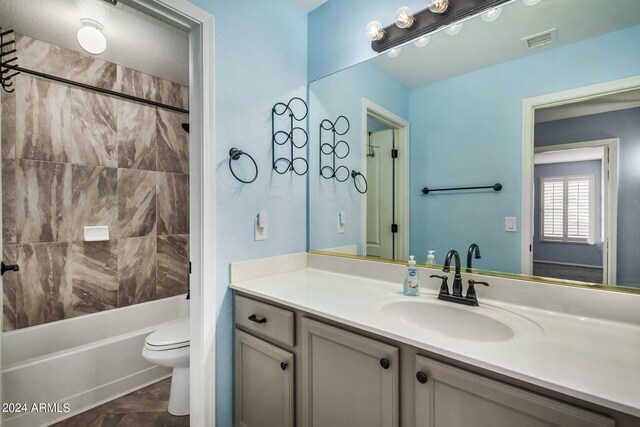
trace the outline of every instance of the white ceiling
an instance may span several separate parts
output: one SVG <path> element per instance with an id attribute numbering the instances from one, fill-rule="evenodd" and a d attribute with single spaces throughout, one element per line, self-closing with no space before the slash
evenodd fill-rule
<path id="1" fill-rule="evenodd" d="M 410 43 L 404 46 L 399 57 L 392 58 L 383 53 L 371 60 L 381 69 L 406 87 L 411 89 L 539 52 L 545 49 L 551 49 L 633 25 L 640 24 L 640 0 L 544 0 L 536 6 L 527 6 L 518 0 L 503 6 L 501 15 L 495 22 L 486 22 L 477 17 L 467 20 L 459 34 L 451 36 L 442 31 L 432 34 L 430 43 L 425 48 L 419 48 Z M 529 50 L 522 39 L 554 28 L 557 30 L 557 41 L 539 49 Z"/>
<path id="2" fill-rule="evenodd" d="M 536 123 L 540 123 L 584 116 L 633 108 L 640 107 L 640 89 L 608 95 L 579 102 L 542 109 L 535 111 L 535 119 Z"/>
<path id="3" fill-rule="evenodd" d="M 100 22 L 104 27 L 103 32 L 107 40 L 107 49 L 98 58 L 131 68 L 182 84 L 188 84 L 189 68 L 188 35 L 184 32 L 121 4 L 114 6 L 100 0 L 0 0 L 0 27 L 13 29 L 22 34 L 79 52 L 85 53 L 80 47 L 76 39 L 77 31 L 81 28 L 80 19 L 89 18 Z"/>
<path id="4" fill-rule="evenodd" d="M 329 0 L 292 0 L 295 5 L 296 5 L 306 12 L 310 12 L 323 4 Z"/>

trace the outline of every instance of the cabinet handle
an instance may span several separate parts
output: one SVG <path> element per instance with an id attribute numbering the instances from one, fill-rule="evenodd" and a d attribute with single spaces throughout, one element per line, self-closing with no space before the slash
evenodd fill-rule
<path id="1" fill-rule="evenodd" d="M 428 378 L 426 374 L 424 372 L 420 371 L 416 373 L 416 378 L 421 384 L 425 384 L 427 382 Z"/>
<path id="2" fill-rule="evenodd" d="M 380 364 L 383 369 L 388 369 L 390 366 L 390 361 L 388 359 L 384 358 L 383 358 L 381 359 L 380 360 Z"/>
<path id="3" fill-rule="evenodd" d="M 248 320 L 252 321 L 256 323 L 261 324 L 266 323 L 267 321 L 266 317 L 258 318 L 256 314 L 253 314 L 248 317 Z"/>
<path id="4" fill-rule="evenodd" d="M 288 365 L 287 363 L 283 362 L 282 363 L 281 361 L 280 366 L 283 371 L 287 369 Z"/>

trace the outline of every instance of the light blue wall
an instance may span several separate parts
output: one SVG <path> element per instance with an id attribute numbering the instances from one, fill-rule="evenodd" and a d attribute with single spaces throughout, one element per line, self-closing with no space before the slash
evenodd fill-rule
<path id="1" fill-rule="evenodd" d="M 410 6 L 415 12 L 423 9 L 428 5 L 425 0 L 330 0 L 310 13 L 308 21 L 308 49 L 309 53 L 308 70 L 309 82 L 366 60 L 376 55 L 370 46 L 370 39 L 366 31 L 366 24 L 373 20 L 379 20 L 384 27 L 392 23 L 397 9 L 403 6 Z"/>
<path id="2" fill-rule="evenodd" d="M 590 161 L 572 162 L 536 165 L 534 169 L 535 187 L 534 210 L 534 238 L 533 243 L 534 261 L 549 261 L 559 263 L 568 263 L 602 267 L 603 256 L 602 251 L 602 163 L 599 159 Z M 577 176 L 575 175 L 594 175 L 595 210 L 594 215 L 594 235 L 595 241 L 594 245 L 540 242 L 540 200 L 541 178 L 546 177 Z"/>
<path id="3" fill-rule="evenodd" d="M 411 149 L 411 252 L 417 255 L 431 249 L 436 250 L 436 261 L 441 263 L 447 249 L 465 250 L 473 240 L 481 246 L 483 258 L 474 263 L 478 268 L 511 272 L 520 272 L 520 233 L 504 232 L 504 216 L 517 216 L 520 229 L 521 207 L 521 175 L 522 99 L 640 74 L 640 55 L 636 54 L 640 41 L 640 25 L 570 45 L 491 67 L 436 83 L 411 91 L 410 97 Z M 498 182 L 504 185 L 502 192 L 422 196 L 419 190 L 424 186 L 438 187 L 454 184 L 492 184 Z"/>
<path id="4" fill-rule="evenodd" d="M 384 73 L 372 63 L 366 62 L 310 84 L 309 91 L 310 112 L 309 123 L 310 142 L 309 149 L 310 170 L 309 175 L 309 241 L 311 249 L 322 249 L 358 244 L 358 253 L 362 253 L 361 242 L 361 207 L 362 195 L 356 191 L 351 178 L 344 182 L 323 179 L 319 174 L 319 124 L 324 119 L 335 121 L 338 116 L 343 115 L 347 117 L 351 125 L 348 133 L 342 137 L 350 146 L 350 153 L 345 160 L 338 160 L 336 163 L 361 172 L 365 157 L 362 148 L 362 110 L 364 97 L 403 118 L 408 118 L 408 90 Z M 347 212 L 347 223 L 343 234 L 337 234 L 337 216 L 340 211 Z M 327 131 L 323 136 L 323 143 L 325 137 L 332 137 Z M 324 156 L 323 165 L 328 160 L 330 156 Z"/>
<path id="5" fill-rule="evenodd" d="M 287 100 L 294 96 L 305 98 L 306 93 L 307 37 L 307 16 L 289 0 L 193 0 L 191 1 L 216 16 L 216 72 L 215 79 L 216 101 L 216 155 L 219 163 L 209 166 L 217 169 L 216 205 L 217 209 L 216 241 L 217 247 L 217 307 L 211 307 L 217 314 L 216 349 L 216 405 L 217 427 L 231 427 L 233 414 L 232 363 L 233 350 L 232 341 L 232 303 L 228 272 L 229 262 L 302 251 L 306 251 L 306 178 L 288 174 L 283 176 L 271 173 L 271 138 L 270 113 L 274 103 Z M 247 151 L 257 160 L 259 168 L 259 177 L 255 183 L 246 186 L 234 180 L 228 170 L 227 162 L 229 149 L 234 146 Z M 261 208 L 268 211 L 270 223 L 267 242 L 254 242 L 253 218 Z"/>
<path id="6" fill-rule="evenodd" d="M 536 145 L 550 145 L 613 138 L 619 138 L 618 209 L 617 277 L 617 284 L 621 286 L 629 286 L 640 287 L 640 264 L 638 255 L 640 251 L 640 227 L 637 222 L 640 215 L 640 107 L 612 112 L 588 116 L 545 123 L 536 126 L 536 132 L 541 138 L 536 137 Z"/>

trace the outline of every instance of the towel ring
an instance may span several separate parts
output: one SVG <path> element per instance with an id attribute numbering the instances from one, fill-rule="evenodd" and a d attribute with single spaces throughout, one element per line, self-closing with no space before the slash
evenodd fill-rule
<path id="1" fill-rule="evenodd" d="M 354 170 L 351 171 L 351 176 L 353 179 L 354 185 L 356 189 L 359 193 L 364 194 L 368 191 L 368 183 L 365 177 L 361 172 L 357 172 Z M 356 181 L 357 176 L 361 176 L 363 181 L 364 181 L 365 186 L 364 191 L 361 190 L 357 184 L 357 179 Z"/>
<path id="2" fill-rule="evenodd" d="M 239 181 L 243 183 L 248 184 L 253 183 L 257 179 L 258 175 L 258 167 L 256 162 L 252 156 L 242 150 L 238 149 L 234 147 L 229 150 L 229 167 L 230 171 L 235 178 Z M 251 180 L 243 180 L 237 176 L 233 169 L 232 162 L 238 160 L 242 155 L 246 155 L 253 163 L 255 170 L 255 174 Z"/>

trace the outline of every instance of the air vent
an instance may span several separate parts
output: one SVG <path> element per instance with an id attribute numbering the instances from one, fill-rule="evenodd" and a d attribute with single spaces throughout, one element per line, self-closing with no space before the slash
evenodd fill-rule
<path id="1" fill-rule="evenodd" d="M 537 49 L 557 41 L 557 33 L 555 28 L 550 30 L 549 30 L 523 38 L 522 40 L 528 50 Z"/>

